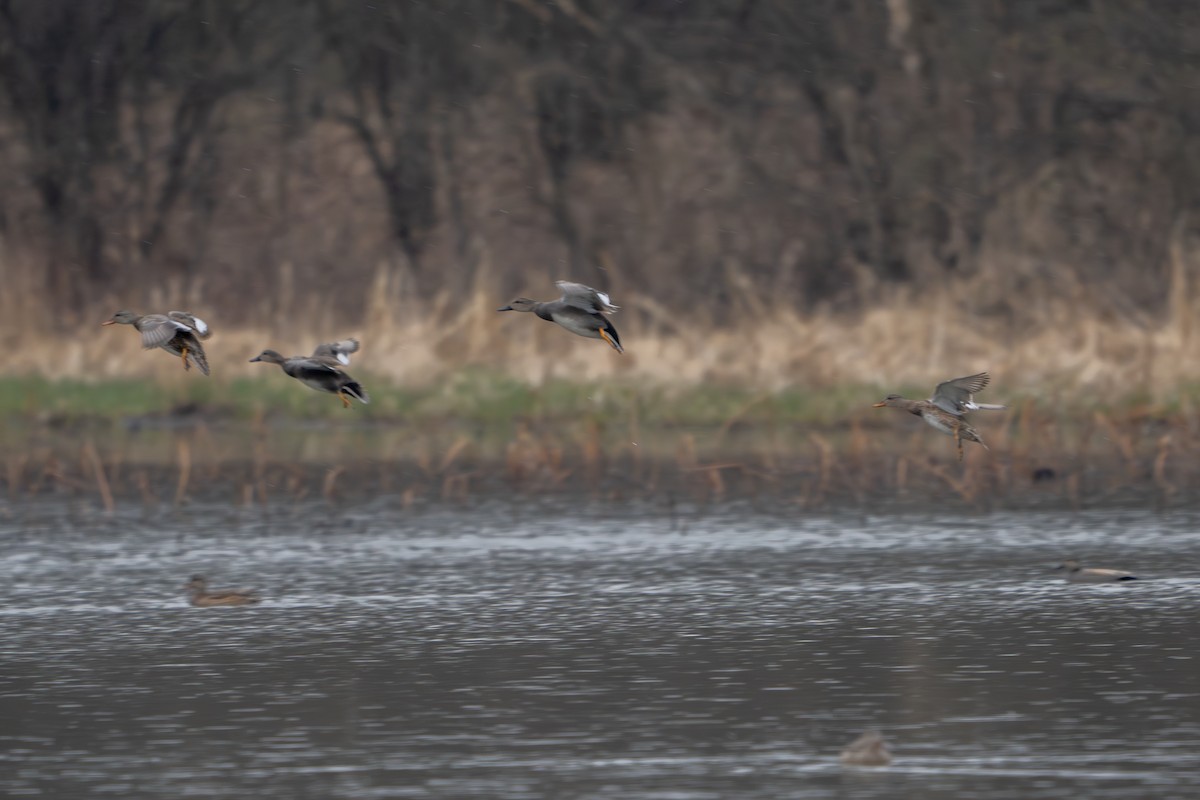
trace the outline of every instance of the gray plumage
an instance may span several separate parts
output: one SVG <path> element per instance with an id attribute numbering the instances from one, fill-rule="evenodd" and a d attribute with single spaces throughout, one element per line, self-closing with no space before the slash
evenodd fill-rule
<path id="1" fill-rule="evenodd" d="M 204 321 L 189 312 L 170 311 L 166 314 L 140 315 L 130 311 L 120 311 L 101 325 L 130 324 L 141 334 L 142 346 L 146 349 L 160 348 L 183 359 L 185 371 L 194 363 L 206 377 L 210 372 L 205 352 L 200 342 L 211 337 L 211 331 Z"/>
<path id="2" fill-rule="evenodd" d="M 929 402 L 950 413 L 960 416 L 971 410 L 1004 410 L 1007 406 L 992 404 L 979 404 L 974 402 L 974 395 L 982 391 L 990 382 L 990 376 L 986 371 L 977 374 L 953 379 L 938 384 Z"/>
<path id="3" fill-rule="evenodd" d="M 266 350 L 256 357 L 249 360 L 253 362 L 265 362 L 279 365 L 285 373 L 312 389 L 337 395 L 342 401 L 344 407 L 350 407 L 348 397 L 356 399 L 366 405 L 370 402 L 368 394 L 361 384 L 341 369 L 341 363 L 335 358 L 329 357 L 307 356 L 284 357 L 274 350 Z"/>
<path id="4" fill-rule="evenodd" d="M 933 428 L 954 438 L 959 460 L 963 458 L 962 440 L 973 441 L 987 449 L 979 434 L 965 419 L 966 412 L 976 410 L 1002 410 L 1006 406 L 974 403 L 974 394 L 981 391 L 989 384 L 990 376 L 986 371 L 977 374 L 948 380 L 937 385 L 933 394 L 928 400 L 909 400 L 895 394 L 889 394 L 882 401 L 875 403 L 874 407 L 891 407 L 900 409 L 921 417 Z"/>
<path id="5" fill-rule="evenodd" d="M 624 352 L 616 329 L 605 315 L 616 311 L 620 308 L 613 304 L 607 294 L 582 284 L 558 280 L 556 285 L 562 293 L 560 299 L 549 301 L 537 301 L 522 297 L 515 298 L 509 305 L 501 307 L 497 311 L 513 311 L 532 312 L 542 319 L 553 322 L 573 333 L 588 338 L 603 339 L 619 353 Z"/>

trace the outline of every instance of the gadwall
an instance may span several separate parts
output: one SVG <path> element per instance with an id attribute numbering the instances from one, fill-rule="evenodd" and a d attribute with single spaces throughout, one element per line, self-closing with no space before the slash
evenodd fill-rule
<path id="1" fill-rule="evenodd" d="M 889 394 L 880 402 L 873 404 L 874 408 L 887 407 L 899 408 L 920 417 L 937 430 L 954 437 L 960 462 L 963 457 L 962 439 L 975 442 L 988 449 L 975 429 L 966 422 L 964 415 L 970 410 L 1003 410 L 1006 406 L 974 403 L 974 395 L 986 387 L 990 379 L 987 371 L 974 375 L 957 378 L 938 384 L 929 400 L 910 400 L 895 394 Z"/>
<path id="2" fill-rule="evenodd" d="M 360 348 L 360 344 L 357 339 L 351 338 L 344 340 L 321 344 L 316 347 L 311 355 L 315 358 L 332 358 L 344 365 L 350 365 L 350 355 L 357 352 Z"/>
<path id="3" fill-rule="evenodd" d="M 1055 570 L 1065 570 L 1065 578 L 1067 582 L 1076 583 L 1101 583 L 1138 580 L 1138 576 L 1121 570 L 1098 568 L 1083 568 L 1077 561 L 1069 560 L 1057 566 Z"/>
<path id="4" fill-rule="evenodd" d="M 206 578 L 201 575 L 195 575 L 182 588 L 190 593 L 190 605 L 201 607 L 250 605 L 262 602 L 254 591 L 228 590 L 208 591 Z"/>
<path id="5" fill-rule="evenodd" d="M 501 307 L 497 311 L 515 311 L 532 312 L 542 319 L 556 323 L 571 332 L 584 337 L 602 339 L 608 343 L 619 353 L 624 352 L 617 331 L 605 315 L 616 311 L 620 308 L 612 304 L 607 294 L 579 283 L 557 281 L 556 285 L 563 294 L 558 300 L 541 302 L 522 297 L 515 298 L 509 305 Z"/>
<path id="6" fill-rule="evenodd" d="M 252 358 L 250 362 L 262 362 L 280 365 L 284 372 L 312 389 L 335 394 L 341 399 L 344 407 L 350 407 L 350 401 L 347 395 L 365 404 L 369 404 L 369 396 L 360 384 L 341 369 L 341 363 L 334 357 L 306 356 L 285 357 L 273 350 L 264 350 L 259 356 Z"/>
<path id="7" fill-rule="evenodd" d="M 190 363 L 194 363 L 207 377 L 210 371 L 206 356 L 200 341 L 208 339 L 212 333 L 204 321 L 188 312 L 170 311 L 166 314 L 140 315 L 130 311 L 119 311 L 101 325 L 105 326 L 115 324 L 131 324 L 141 334 L 142 346 L 147 349 L 160 348 L 182 359 L 185 370 L 190 369 Z"/>
<path id="8" fill-rule="evenodd" d="M 871 730 L 866 732 L 845 747 L 840 754 L 840 759 L 843 764 L 855 766 L 886 766 L 893 760 L 884 737 L 877 731 Z"/>

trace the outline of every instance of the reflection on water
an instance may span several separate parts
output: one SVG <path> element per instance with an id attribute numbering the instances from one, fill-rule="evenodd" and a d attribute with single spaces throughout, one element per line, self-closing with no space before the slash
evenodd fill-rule
<path id="1" fill-rule="evenodd" d="M 164 522 L 137 517 L 82 523 L 45 506 L 0 529 L 0 795 L 13 796 L 412 798 L 971 798 L 1178 797 L 1200 780 L 1200 700 L 1195 643 L 1200 637 L 1200 540 L 1194 516 L 1018 514 L 977 517 L 796 517 L 735 512 L 679 519 L 495 507 L 438 514 L 336 514 L 316 505 L 273 517 L 195 506 Z M 218 586 L 257 587 L 266 601 L 253 608 L 191 609 L 179 585 L 198 571 Z M 845 769 L 837 761 L 841 747 L 870 726 L 885 732 L 897 760 L 883 770 Z M 1130 569 L 1150 579 L 1121 585 L 1068 585 L 1050 568 L 1071 555 L 1089 564 Z"/>

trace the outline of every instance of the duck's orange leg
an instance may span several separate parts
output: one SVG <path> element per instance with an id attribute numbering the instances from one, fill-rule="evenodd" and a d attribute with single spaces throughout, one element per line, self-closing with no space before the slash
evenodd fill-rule
<path id="1" fill-rule="evenodd" d="M 338 396 L 341 400 L 344 408 L 349 408 L 351 404 L 349 400 L 340 388 L 337 393 Z"/>
<path id="2" fill-rule="evenodd" d="M 963 459 L 963 446 L 959 427 L 955 427 L 954 432 L 954 437 L 957 449 L 958 459 L 961 463 Z"/>
<path id="3" fill-rule="evenodd" d="M 618 349 L 616 344 L 609 334 L 605 330 L 601 329 L 598 332 L 601 338 L 609 344 L 614 349 Z"/>
<path id="4" fill-rule="evenodd" d="M 189 350 L 186 344 L 181 347 L 181 356 L 183 363 L 185 371 L 190 370 L 190 364 L 188 358 Z"/>

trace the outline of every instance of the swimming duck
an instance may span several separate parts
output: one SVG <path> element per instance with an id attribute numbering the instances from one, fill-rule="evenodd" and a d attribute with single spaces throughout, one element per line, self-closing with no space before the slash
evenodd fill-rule
<path id="1" fill-rule="evenodd" d="M 189 312 L 170 311 L 165 314 L 140 315 L 130 311 L 119 311 L 100 325 L 129 324 L 141 333 L 142 345 L 145 349 L 161 348 L 182 359 L 185 370 L 190 369 L 190 363 L 194 363 L 207 377 L 210 371 L 206 356 L 200 341 L 208 339 L 212 333 L 204 321 Z"/>
<path id="2" fill-rule="evenodd" d="M 1072 560 L 1068 560 L 1057 566 L 1055 570 L 1065 570 L 1065 578 L 1067 582 L 1076 583 L 1100 583 L 1139 580 L 1137 576 L 1121 570 L 1098 568 L 1082 568 L 1078 562 Z"/>
<path id="3" fill-rule="evenodd" d="M 360 383 L 355 380 L 341 369 L 342 363 L 335 357 L 313 356 L 285 357 L 273 350 L 265 350 L 258 356 L 249 361 L 279 364 L 284 372 L 314 390 L 336 394 L 341 400 L 345 408 L 350 406 L 350 398 L 354 398 L 365 404 L 369 403 L 369 396 Z"/>
<path id="4" fill-rule="evenodd" d="M 557 280 L 556 285 L 562 293 L 560 299 L 549 301 L 536 301 L 520 296 L 497 311 L 511 311 L 532 312 L 542 319 L 553 322 L 573 333 L 584 337 L 602 339 L 608 343 L 619 353 L 624 352 L 617 331 L 605 315 L 616 311 L 620 308 L 612 304 L 607 294 L 582 284 Z"/>
<path id="5" fill-rule="evenodd" d="M 190 605 L 201 607 L 250 605 L 262 602 L 254 591 L 228 590 L 208 591 L 206 578 L 201 575 L 193 575 L 183 588 L 190 593 Z"/>
<path id="6" fill-rule="evenodd" d="M 973 441 L 988 449 L 975 429 L 966 422 L 964 415 L 970 410 L 1003 410 L 1006 406 L 991 404 L 979 404 L 974 401 L 974 395 L 986 387 L 990 379 L 987 371 L 973 375 L 952 379 L 938 384 L 929 400 L 910 400 L 895 394 L 888 394 L 883 400 L 872 405 L 876 408 L 885 407 L 898 408 L 919 416 L 936 429 L 954 437 L 960 462 L 963 457 L 962 440 Z"/>
<path id="7" fill-rule="evenodd" d="M 872 730 L 866 732 L 841 750 L 840 759 L 843 764 L 855 766 L 885 766 L 893 760 L 886 742 L 883 737 L 878 731 Z"/>

